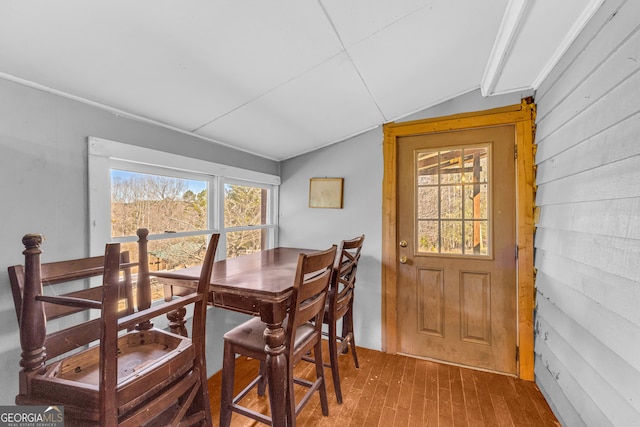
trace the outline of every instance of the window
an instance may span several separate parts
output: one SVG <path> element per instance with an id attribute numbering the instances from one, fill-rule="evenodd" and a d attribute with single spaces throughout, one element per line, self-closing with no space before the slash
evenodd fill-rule
<path id="1" fill-rule="evenodd" d="M 272 228 L 271 224 L 269 200 L 270 189 L 253 185 L 225 182 L 224 187 L 224 226 L 226 238 L 226 253 L 227 258 L 258 252 L 270 246 L 268 237 Z"/>
<path id="2" fill-rule="evenodd" d="M 111 169 L 111 236 L 118 237 L 135 234 L 136 229 L 143 226 L 149 229 L 151 234 L 172 233 L 208 229 L 208 201 L 207 197 L 209 182 L 205 176 L 198 179 L 188 179 L 116 169 Z"/>
<path id="3" fill-rule="evenodd" d="M 203 258 L 209 234 L 216 232 L 221 234 L 220 248 L 226 245 L 227 251 L 218 251 L 216 257 L 220 259 L 247 254 L 274 246 L 277 238 L 276 212 L 279 177 L 220 165 L 213 163 L 101 139 L 89 138 L 89 168 L 91 244 L 92 255 L 103 253 L 106 241 L 120 241 L 124 250 L 130 250 L 132 260 L 137 258 L 137 229 L 143 227 L 149 230 L 148 243 L 150 270 L 173 269 L 200 264 Z M 153 299 L 162 297 L 159 288 Z"/>
<path id="4" fill-rule="evenodd" d="M 214 231 L 210 225 L 208 195 L 213 177 L 194 175 L 187 178 L 187 174 L 124 162 L 112 162 L 116 168 L 110 168 L 111 184 L 111 239 L 118 240 L 136 236 L 137 229 L 143 227 L 149 230 L 148 252 L 150 265 L 148 270 L 176 269 L 201 264 L 206 250 L 208 235 Z M 133 260 L 138 258 L 136 242 L 125 241 L 122 248 L 129 251 Z M 158 173 L 170 173 L 175 176 L 162 175 Z M 154 299 L 162 296 L 157 294 Z"/>
<path id="5" fill-rule="evenodd" d="M 436 150 L 423 150 L 416 152 L 415 157 L 417 187 L 416 204 L 418 222 L 416 228 L 419 253 L 485 256 L 489 255 L 488 208 L 490 197 L 489 190 L 489 145 Z"/>

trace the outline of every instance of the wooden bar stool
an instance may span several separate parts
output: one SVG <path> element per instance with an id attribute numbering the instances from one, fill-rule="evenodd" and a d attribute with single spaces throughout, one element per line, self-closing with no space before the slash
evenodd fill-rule
<path id="1" fill-rule="evenodd" d="M 314 391 L 319 391 L 323 415 L 328 416 L 328 403 L 323 371 L 322 350 L 322 319 L 336 252 L 336 246 L 327 250 L 299 256 L 290 303 L 289 314 L 285 321 L 285 352 L 287 363 L 286 378 L 265 378 L 265 365 L 266 358 L 264 334 L 266 326 L 257 316 L 234 328 L 224 335 L 224 353 L 222 373 L 222 384 L 220 425 L 224 427 L 230 425 L 232 413 L 235 412 L 266 424 L 272 425 L 271 417 L 242 406 L 238 403 L 253 388 L 258 384 L 258 394 L 263 395 L 266 381 L 283 381 L 287 383 L 288 396 L 269 396 L 270 399 L 278 399 L 277 404 L 286 405 L 287 426 L 295 426 L 296 416 L 310 399 Z M 234 398 L 233 393 L 236 355 L 248 356 L 261 361 L 261 368 L 257 377 L 242 391 Z M 312 382 L 294 378 L 293 367 L 313 349 L 316 372 L 316 380 Z M 294 383 L 310 388 L 296 406 L 294 393 Z"/>
<path id="2" fill-rule="evenodd" d="M 338 358 L 338 353 L 346 353 L 350 347 L 355 366 L 359 369 L 354 332 L 353 319 L 353 301 L 356 279 L 356 274 L 361 251 L 365 235 L 349 240 L 343 240 L 338 248 L 334 266 L 334 270 L 327 303 L 323 319 L 323 323 L 328 325 L 328 336 L 330 364 L 336 397 L 338 404 L 343 402 L 340 381 Z M 339 336 L 337 330 L 337 323 L 342 318 L 342 332 Z"/>

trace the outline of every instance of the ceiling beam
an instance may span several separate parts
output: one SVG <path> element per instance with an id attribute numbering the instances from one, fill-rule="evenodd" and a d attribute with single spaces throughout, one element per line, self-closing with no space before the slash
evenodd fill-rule
<path id="1" fill-rule="evenodd" d="M 480 84 L 481 92 L 483 96 L 488 96 L 492 95 L 498 80 L 503 70 L 504 65 L 518 32 L 520 26 L 528 12 L 528 6 L 529 0 L 510 0 L 504 14 L 486 66 Z"/>

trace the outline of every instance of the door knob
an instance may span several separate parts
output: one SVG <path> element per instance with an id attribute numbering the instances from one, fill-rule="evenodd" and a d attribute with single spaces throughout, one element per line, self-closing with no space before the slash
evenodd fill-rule
<path id="1" fill-rule="evenodd" d="M 405 256 L 401 256 L 399 260 L 400 263 L 402 264 L 406 264 L 407 262 L 407 257 Z"/>
<path id="2" fill-rule="evenodd" d="M 403 240 L 399 242 L 400 247 L 407 247 L 407 241 Z"/>

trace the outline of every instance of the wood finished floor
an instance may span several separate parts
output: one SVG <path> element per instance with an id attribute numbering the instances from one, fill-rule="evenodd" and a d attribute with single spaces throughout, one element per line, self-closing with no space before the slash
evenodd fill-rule
<path id="1" fill-rule="evenodd" d="M 325 369 L 329 406 L 329 416 L 323 418 L 317 393 L 297 417 L 297 425 L 302 427 L 319 426 L 379 426 L 384 427 L 407 426 L 528 426 L 535 427 L 560 426 L 535 383 L 501 375 L 483 372 L 360 348 L 358 354 L 361 369 L 355 369 L 350 354 L 340 356 L 340 368 L 344 401 L 342 405 L 336 403 L 330 369 Z M 242 357 L 236 363 L 236 392 L 245 387 L 257 372 L 258 362 Z M 208 380 L 212 411 L 213 426 L 219 426 L 220 371 Z M 268 400 L 257 396 L 253 390 L 241 403 L 255 410 L 268 413 Z M 314 372 L 312 363 L 300 362 L 295 371 L 297 376 L 313 378 Z M 231 426 L 256 426 L 261 424 L 234 413 Z"/>

